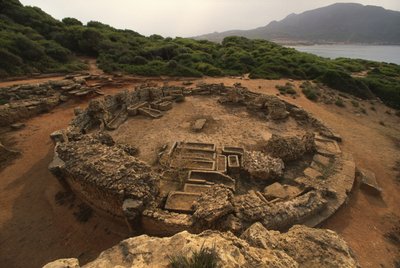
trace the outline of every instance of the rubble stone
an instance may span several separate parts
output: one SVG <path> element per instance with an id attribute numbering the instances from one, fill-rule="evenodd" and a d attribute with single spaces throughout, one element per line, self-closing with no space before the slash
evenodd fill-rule
<path id="1" fill-rule="evenodd" d="M 193 131 L 197 132 L 201 131 L 204 127 L 206 123 L 207 120 L 205 119 L 199 119 L 195 121 L 192 127 Z"/>
<path id="2" fill-rule="evenodd" d="M 315 150 L 314 135 L 311 133 L 304 135 L 301 139 L 297 137 L 285 137 L 276 135 L 272 135 L 271 139 L 267 143 L 264 150 L 270 155 L 277 158 L 281 158 L 284 161 L 291 161 L 299 159 L 306 153 L 310 153 Z"/>
<path id="3" fill-rule="evenodd" d="M 282 176 L 284 167 L 284 163 L 281 159 L 272 157 L 263 153 L 259 151 L 246 151 L 243 157 L 243 169 L 248 172 L 251 177 L 255 179 L 266 180 L 271 179 L 271 177 L 277 177 Z"/>
<path id="4" fill-rule="evenodd" d="M 195 211 L 193 215 L 195 222 L 202 222 L 202 225 L 210 226 L 211 224 L 215 222 L 222 217 L 234 211 L 233 198 L 233 194 L 231 190 L 227 187 L 223 185 L 216 185 L 211 187 L 204 193 L 201 196 L 194 205 Z"/>

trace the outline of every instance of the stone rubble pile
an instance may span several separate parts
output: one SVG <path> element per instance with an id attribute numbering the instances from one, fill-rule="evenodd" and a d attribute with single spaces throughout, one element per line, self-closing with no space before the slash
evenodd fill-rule
<path id="1" fill-rule="evenodd" d="M 7 126 L 22 119 L 29 118 L 38 114 L 50 111 L 52 109 L 61 103 L 66 101 L 72 97 L 83 97 L 87 95 L 102 94 L 99 90 L 103 84 L 99 83 L 93 85 L 88 85 L 87 79 L 100 79 L 99 77 L 91 76 L 68 76 L 62 80 L 52 80 L 42 83 L 17 85 L 0 88 L 0 99 L 2 102 L 0 106 L 0 126 Z"/>

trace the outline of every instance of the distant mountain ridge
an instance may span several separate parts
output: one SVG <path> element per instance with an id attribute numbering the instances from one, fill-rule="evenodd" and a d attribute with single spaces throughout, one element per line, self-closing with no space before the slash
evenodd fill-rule
<path id="1" fill-rule="evenodd" d="M 304 12 L 300 14 L 291 14 L 281 21 L 273 21 L 265 26 L 250 30 L 234 30 L 218 33 L 212 33 L 194 37 L 194 39 L 206 39 L 211 41 L 220 42 L 224 37 L 231 36 L 241 36 L 253 39 L 265 39 L 281 43 L 299 42 L 310 43 L 354 43 L 377 44 L 400 44 L 400 12 L 389 10 L 376 6 L 365 6 L 360 4 L 350 3 L 337 3 L 332 5 Z"/>

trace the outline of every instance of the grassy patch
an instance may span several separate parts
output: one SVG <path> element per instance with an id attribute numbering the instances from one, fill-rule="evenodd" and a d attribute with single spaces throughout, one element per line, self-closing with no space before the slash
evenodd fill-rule
<path id="1" fill-rule="evenodd" d="M 342 98 L 337 98 L 335 102 L 335 105 L 339 107 L 345 107 L 345 104 Z"/>
<path id="2" fill-rule="evenodd" d="M 288 82 L 283 86 L 278 85 L 274 86 L 279 90 L 280 94 L 284 95 L 288 94 L 290 95 L 294 95 L 298 93 L 296 91 L 293 84 Z"/>
<path id="3" fill-rule="evenodd" d="M 207 248 L 203 245 L 199 251 L 193 251 L 191 256 L 187 256 L 180 254 L 173 256 L 169 256 L 170 262 L 170 267 L 173 268 L 215 268 L 219 267 L 218 262 L 218 256 L 215 247 L 211 248 Z"/>
<path id="4" fill-rule="evenodd" d="M 307 98 L 312 101 L 318 101 L 320 95 L 319 90 L 319 88 L 308 81 L 307 81 L 303 83 L 302 83 L 300 87 L 302 90 L 302 92 L 306 97 Z"/>

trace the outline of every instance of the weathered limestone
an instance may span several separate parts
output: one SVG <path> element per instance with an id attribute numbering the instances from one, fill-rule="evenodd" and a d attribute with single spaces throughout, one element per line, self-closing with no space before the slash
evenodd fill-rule
<path id="1" fill-rule="evenodd" d="M 299 159 L 306 153 L 312 153 L 315 149 L 314 136 L 312 133 L 308 133 L 300 139 L 301 138 L 295 137 L 285 137 L 274 135 L 272 135 L 271 139 L 267 143 L 264 150 L 266 152 L 270 155 L 274 157 L 282 159 L 284 161 L 291 161 Z"/>
<path id="2" fill-rule="evenodd" d="M 259 220 L 266 228 L 276 230 L 284 230 L 295 224 L 300 224 L 306 219 L 318 213 L 326 207 L 327 201 L 319 191 L 311 191 L 307 193 L 288 201 L 282 202 L 270 203 L 263 201 L 258 195 L 250 193 L 243 195 L 235 196 L 235 215 L 247 226 Z"/>
<path id="3" fill-rule="evenodd" d="M 255 223 L 242 234 L 239 238 L 246 240 L 252 247 L 281 249 L 298 263 L 299 267 L 359 267 L 359 266 L 351 250 L 343 239 L 340 238 L 335 232 L 328 230 L 316 229 L 298 225 L 293 226 L 287 233 L 281 233 L 274 231 L 268 231 L 259 223 Z"/>
<path id="4" fill-rule="evenodd" d="M 255 151 L 249 152 L 246 151 L 243 157 L 243 169 L 249 173 L 250 177 L 254 179 L 265 180 L 271 179 L 271 177 L 278 177 L 283 175 L 284 164 L 282 160 L 277 158 L 274 158 L 259 151 Z"/>
<path id="5" fill-rule="evenodd" d="M 357 169 L 357 174 L 361 180 L 360 183 L 360 188 L 369 194 L 378 196 L 382 194 L 382 188 L 380 188 L 377 182 L 375 175 L 372 171 L 366 169 L 358 168 Z"/>
<path id="6" fill-rule="evenodd" d="M 204 127 L 206 123 L 207 120 L 205 119 L 197 119 L 194 123 L 192 127 L 192 130 L 196 132 L 200 132 Z"/>
<path id="7" fill-rule="evenodd" d="M 139 216 L 144 208 L 158 195 L 159 175 L 152 172 L 148 166 L 134 157 L 125 152 L 122 148 L 110 144 L 110 140 L 101 136 L 91 135 L 78 135 L 66 142 L 57 144 L 56 148 L 57 158 L 65 164 L 59 165 L 59 168 L 55 174 L 59 179 L 63 180 L 84 200 L 100 211 L 104 211 L 118 217 L 124 217 L 122 206 L 124 199 L 129 199 L 136 200 L 143 202 L 143 206 L 137 213 Z"/>
<path id="8" fill-rule="evenodd" d="M 0 105 L 0 126 L 7 126 L 24 119 L 32 117 L 41 113 L 48 112 L 59 104 L 68 100 L 72 97 L 81 97 L 86 95 L 97 94 L 98 87 L 90 86 L 86 86 L 86 78 L 83 77 L 73 80 L 68 79 L 48 81 L 48 82 L 37 84 L 26 84 L 0 88 L 0 98 L 7 103 Z"/>
<path id="9" fill-rule="evenodd" d="M 174 212 L 181 212 L 186 213 L 193 212 L 194 208 L 193 207 L 194 202 L 199 199 L 200 195 L 199 193 L 188 192 L 172 191 L 168 195 L 164 209 Z"/>
<path id="10" fill-rule="evenodd" d="M 233 198 L 233 194 L 232 190 L 223 185 L 215 185 L 210 187 L 206 192 L 202 193 L 200 198 L 195 202 L 194 207 L 195 211 L 193 215 L 195 222 L 201 226 L 210 226 L 218 220 L 234 211 Z"/>
<path id="11" fill-rule="evenodd" d="M 181 232 L 171 237 L 160 238 L 144 235 L 127 239 L 112 248 L 101 253 L 97 259 L 83 266 L 84 268 L 105 267 L 137 268 L 152 267 L 160 268 L 169 266 L 171 256 L 182 256 L 187 257 L 203 248 L 215 249 L 218 267 L 234 268 L 232 267 L 303 268 L 336 267 L 358 268 L 359 266 L 348 245 L 334 231 L 319 229 L 314 229 L 296 225 L 290 229 L 288 233 L 282 233 L 267 230 L 261 224 L 256 223 L 243 233 L 240 239 L 229 232 L 206 231 L 197 235 L 186 232 Z M 74 259 L 67 262 L 75 265 L 78 261 Z M 58 268 L 67 268 L 67 266 L 54 266 Z"/>
<path id="12" fill-rule="evenodd" d="M 280 183 L 276 182 L 264 188 L 264 195 L 268 200 L 272 200 L 276 198 L 282 199 L 286 199 L 288 196 L 288 194 L 285 189 Z"/>

